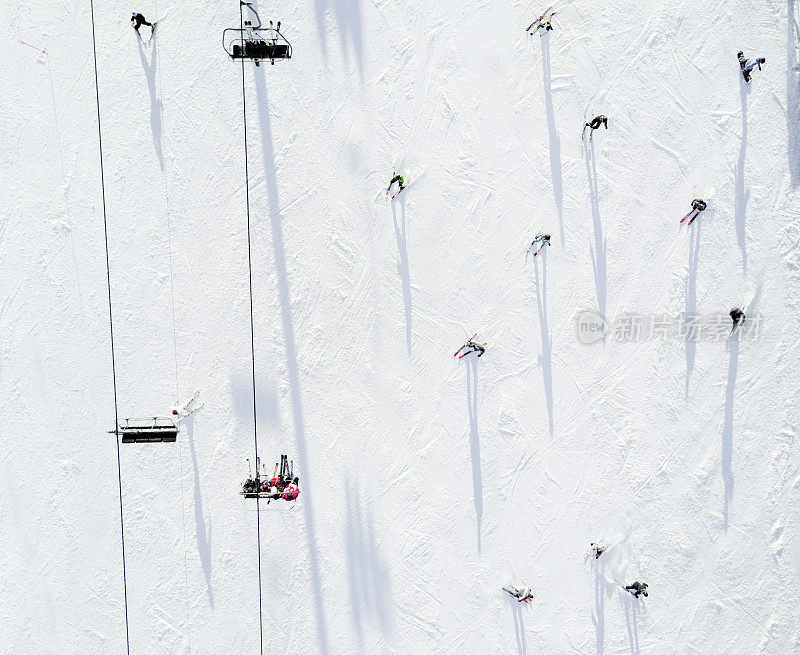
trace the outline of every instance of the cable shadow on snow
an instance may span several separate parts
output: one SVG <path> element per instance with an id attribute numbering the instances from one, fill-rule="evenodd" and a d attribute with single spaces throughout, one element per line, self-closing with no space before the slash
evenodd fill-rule
<path id="1" fill-rule="evenodd" d="M 700 233 L 702 222 L 696 220 L 690 229 L 689 259 L 688 276 L 686 286 L 686 303 L 685 316 L 689 321 L 696 313 L 696 282 L 699 259 Z M 694 365 L 696 352 L 696 340 L 692 338 L 686 338 L 686 368 L 685 391 L 685 400 L 688 401 L 690 381 Z"/>
<path id="2" fill-rule="evenodd" d="M 482 484 L 479 435 L 478 430 L 478 368 L 477 355 L 470 354 L 466 368 L 467 378 L 467 403 L 470 425 L 470 449 L 472 468 L 474 504 L 476 514 L 478 554 L 481 554 L 481 530 L 482 508 Z"/>
<path id="3" fill-rule="evenodd" d="M 187 435 L 192 462 L 194 478 L 194 506 L 197 547 L 206 584 L 208 598 L 210 607 L 214 609 L 214 601 L 211 576 L 210 519 L 207 527 L 204 515 L 202 498 L 200 487 L 199 471 L 193 435 L 193 428 L 194 416 L 189 416 L 182 422 L 186 427 Z"/>
<path id="4" fill-rule="evenodd" d="M 584 158 L 586 165 L 587 178 L 589 186 L 594 238 L 594 248 L 591 252 L 598 302 L 598 313 L 605 318 L 607 286 L 606 277 L 606 244 L 603 236 L 599 205 L 599 195 L 595 155 L 591 133 L 584 141 Z"/>
<path id="5" fill-rule="evenodd" d="M 329 8 L 333 9 L 341 39 L 345 62 L 349 64 L 350 49 L 354 51 L 360 79 L 363 83 L 363 39 L 360 0 L 315 0 L 315 7 L 318 32 L 322 48 L 323 56 L 327 64 L 327 44 L 326 35 L 329 30 L 326 26 L 325 21 Z"/>
<path id="6" fill-rule="evenodd" d="M 258 111 L 265 180 L 271 226 L 274 262 L 280 305 L 293 419 L 295 430 L 299 477 L 306 489 L 313 487 L 310 482 L 312 476 L 307 452 L 300 383 L 285 252 L 282 230 L 282 223 L 276 178 L 275 156 L 273 146 L 264 68 L 254 69 L 254 82 Z M 320 569 L 313 508 L 312 494 L 304 493 L 298 499 L 305 511 L 307 538 L 307 548 L 311 576 L 320 652 L 329 653 L 322 594 L 317 592 L 321 589 Z"/>
<path id="7" fill-rule="evenodd" d="M 351 603 L 360 651 L 363 650 L 363 632 L 364 614 L 373 617 L 380 626 L 384 636 L 388 636 L 391 631 L 390 601 L 391 577 L 387 566 L 380 556 L 380 550 L 376 543 L 372 518 L 368 511 L 363 511 L 360 500 L 361 496 L 357 484 L 346 482 L 345 501 L 347 514 L 346 539 L 347 558 L 349 573 Z"/>
<path id="8" fill-rule="evenodd" d="M 747 144 L 747 95 L 749 86 L 740 74 L 740 91 L 742 114 L 742 130 L 740 150 L 735 177 L 735 220 L 738 244 L 742 255 L 743 270 L 746 274 L 747 266 L 746 239 L 746 230 L 745 226 L 747 205 L 750 190 L 746 190 L 744 181 Z"/>
<path id="9" fill-rule="evenodd" d="M 552 96 L 549 33 L 545 31 L 541 37 L 542 53 L 543 78 L 545 98 L 545 106 L 548 124 L 549 136 L 550 165 L 555 204 L 557 209 L 559 224 L 561 245 L 563 246 L 565 241 L 563 221 L 563 189 L 561 161 L 560 139 L 556 129 L 555 122 Z"/>
<path id="10" fill-rule="evenodd" d="M 547 283 L 547 270 L 546 263 L 543 258 L 542 264 L 542 279 L 540 284 L 539 273 L 539 267 L 534 259 L 537 307 L 541 338 L 541 354 L 539 362 L 542 368 L 543 378 L 548 415 L 549 430 L 551 438 L 554 432 L 553 409 L 552 364 L 552 340 L 549 334 L 546 293 Z M 546 258 L 546 250 L 551 246 L 546 246 L 541 253 L 541 257 Z"/>
<path id="11" fill-rule="evenodd" d="M 140 59 L 147 78 L 151 104 L 150 113 L 150 123 L 152 136 L 156 152 L 159 162 L 161 170 L 164 171 L 164 162 L 162 144 L 162 128 L 161 115 L 162 107 L 161 102 L 157 98 L 156 83 L 157 41 L 152 40 L 152 50 L 151 59 L 149 63 L 146 58 L 142 39 L 138 36 L 137 40 Z"/>
<path id="12" fill-rule="evenodd" d="M 791 187 L 794 189 L 800 186 L 800 27 L 798 15 L 798 5 L 795 0 L 788 0 L 787 41 L 787 111 L 788 155 Z"/>
<path id="13" fill-rule="evenodd" d="M 406 342 L 408 355 L 411 356 L 412 312 L 412 305 L 409 263 L 407 249 L 407 237 L 405 209 L 405 197 L 403 193 L 398 197 L 401 210 L 400 221 L 398 225 L 396 206 L 396 202 L 392 200 L 392 210 L 394 230 L 397 243 L 399 260 L 397 265 L 398 273 L 400 277 L 404 302 L 406 330 Z"/>
<path id="14" fill-rule="evenodd" d="M 738 367 L 739 345 L 739 334 L 738 330 L 732 334 L 727 343 L 729 358 L 728 372 L 725 395 L 725 404 L 722 443 L 721 465 L 724 488 L 723 523 L 726 532 L 728 527 L 729 506 L 733 493 L 734 484 L 732 468 L 733 430 L 733 408 L 735 387 Z"/>

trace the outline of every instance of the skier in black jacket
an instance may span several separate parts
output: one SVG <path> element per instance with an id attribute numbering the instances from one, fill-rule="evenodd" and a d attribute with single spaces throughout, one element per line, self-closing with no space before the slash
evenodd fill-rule
<path id="1" fill-rule="evenodd" d="M 744 323 L 746 317 L 744 312 L 738 307 L 735 307 L 730 310 L 729 314 L 733 322 L 732 332 L 737 325 Z"/>
<path id="2" fill-rule="evenodd" d="M 585 126 L 587 126 L 594 130 L 598 129 L 602 124 L 607 130 L 608 128 L 607 122 L 608 122 L 606 115 L 599 115 L 592 119 L 591 123 L 586 123 Z"/>
<path id="3" fill-rule="evenodd" d="M 150 26 L 152 31 L 153 27 L 152 23 L 147 22 L 142 13 L 132 12 L 131 23 L 135 30 L 138 32 L 141 25 L 145 25 Z"/>
<path id="4" fill-rule="evenodd" d="M 632 584 L 624 587 L 627 590 L 633 593 L 634 597 L 639 598 L 640 594 L 646 597 L 648 596 L 647 587 L 648 587 L 647 583 L 641 583 L 637 581 Z"/>

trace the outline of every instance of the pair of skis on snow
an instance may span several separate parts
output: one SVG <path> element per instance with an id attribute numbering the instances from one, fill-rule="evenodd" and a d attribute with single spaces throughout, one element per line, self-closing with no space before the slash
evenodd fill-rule
<path id="1" fill-rule="evenodd" d="M 514 598 L 518 600 L 518 596 L 517 596 L 510 590 L 502 586 L 502 590 L 507 592 L 508 593 Z M 532 599 L 528 598 L 523 601 L 520 601 L 527 604 Z"/>
<path id="2" fill-rule="evenodd" d="M 681 224 L 689 218 L 687 225 L 691 225 L 694 222 L 701 212 L 701 210 L 693 208 L 690 212 L 685 215 L 680 221 Z M 705 202 L 710 202 L 709 200 Z"/>

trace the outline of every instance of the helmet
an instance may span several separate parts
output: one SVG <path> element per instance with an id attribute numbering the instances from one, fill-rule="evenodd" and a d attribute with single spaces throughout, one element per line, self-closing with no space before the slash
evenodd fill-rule
<path id="1" fill-rule="evenodd" d="M 760 60 L 761 63 L 765 63 L 766 59 L 762 57 Z"/>
<path id="2" fill-rule="evenodd" d="M 737 57 L 742 57 L 743 55 L 743 51 L 739 51 L 737 54 Z"/>

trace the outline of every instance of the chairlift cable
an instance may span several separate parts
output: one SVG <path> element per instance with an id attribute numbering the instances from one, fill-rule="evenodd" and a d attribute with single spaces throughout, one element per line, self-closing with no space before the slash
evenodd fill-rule
<path id="1" fill-rule="evenodd" d="M 253 404 L 253 430 L 255 457 L 257 462 L 258 454 L 257 421 L 255 364 L 253 301 L 252 249 L 251 244 L 249 181 L 246 100 L 245 71 L 245 59 L 242 57 L 241 66 L 242 81 L 244 152 L 246 203 L 249 287 L 252 376 Z M 259 601 L 259 621 L 260 653 L 263 655 L 263 627 L 262 594 L 261 552 L 259 499 L 257 495 L 256 502 L 258 561 Z M 240 0 L 240 29 L 243 34 L 243 4 Z"/>
<path id="2" fill-rule="evenodd" d="M 93 47 L 93 54 L 96 97 L 96 107 L 98 123 L 98 136 L 104 231 L 109 318 L 111 356 L 116 438 L 121 537 L 124 598 L 126 641 L 127 654 L 130 655 L 130 643 L 128 609 L 124 527 L 121 476 L 121 464 L 119 434 L 118 401 L 116 377 L 112 305 L 111 293 L 110 270 L 106 200 L 105 194 L 102 137 L 99 95 L 95 24 L 93 0 L 90 1 Z"/>

